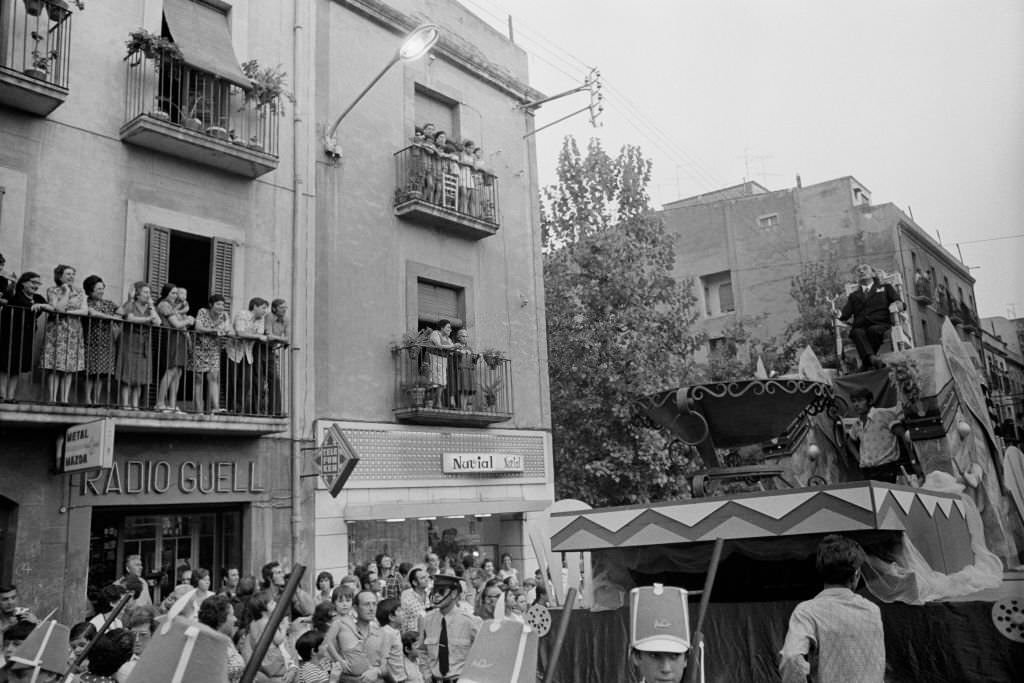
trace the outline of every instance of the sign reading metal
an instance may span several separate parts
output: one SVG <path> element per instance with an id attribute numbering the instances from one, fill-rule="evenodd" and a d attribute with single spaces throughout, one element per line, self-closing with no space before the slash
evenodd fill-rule
<path id="1" fill-rule="evenodd" d="M 100 420 L 73 426 L 67 429 L 65 434 L 63 452 L 60 459 L 60 470 L 64 472 L 72 472 L 102 468 L 111 468 L 113 464 L 114 420 L 109 417 Z"/>
<path id="2" fill-rule="evenodd" d="M 446 474 L 480 474 L 503 473 L 524 473 L 524 462 L 522 456 L 513 454 L 487 453 L 442 453 L 442 471 Z"/>
<path id="3" fill-rule="evenodd" d="M 336 424 L 332 425 L 325 433 L 320 447 L 316 449 L 316 454 L 314 461 L 319 469 L 320 475 L 332 497 L 336 497 L 340 493 L 359 460 L 350 444 Z"/>

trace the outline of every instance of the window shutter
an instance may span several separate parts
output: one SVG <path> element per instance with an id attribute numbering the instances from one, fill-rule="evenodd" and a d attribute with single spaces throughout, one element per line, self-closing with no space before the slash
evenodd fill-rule
<path id="1" fill-rule="evenodd" d="M 214 238 L 212 243 L 211 270 L 210 280 L 211 286 L 211 293 L 223 295 L 226 299 L 228 311 L 231 309 L 232 286 L 233 278 L 234 242 L 218 238 Z"/>
<path id="2" fill-rule="evenodd" d="M 460 137 L 457 129 L 457 119 L 454 106 L 433 96 L 417 88 L 415 95 L 415 126 L 421 126 L 428 123 L 434 123 L 437 131 L 445 131 L 449 140 L 456 140 Z"/>
<path id="3" fill-rule="evenodd" d="M 418 285 L 418 319 L 434 323 L 442 319 L 448 319 L 454 327 L 460 327 L 464 322 L 461 314 L 459 302 L 459 290 L 419 280 Z"/>
<path id="4" fill-rule="evenodd" d="M 148 238 L 146 280 L 149 284 L 154 301 L 158 300 L 161 287 L 167 283 L 169 270 L 170 230 L 153 224 L 147 224 Z"/>
<path id="5" fill-rule="evenodd" d="M 719 290 L 719 295 L 720 311 L 723 313 L 735 311 L 733 292 L 731 282 L 727 282 L 720 285 Z"/>

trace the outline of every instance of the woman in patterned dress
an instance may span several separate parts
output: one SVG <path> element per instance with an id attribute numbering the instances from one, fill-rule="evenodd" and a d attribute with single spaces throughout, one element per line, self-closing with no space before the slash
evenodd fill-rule
<path id="1" fill-rule="evenodd" d="M 89 314 L 85 324 L 86 405 L 100 405 L 104 387 L 108 387 L 108 402 L 116 401 L 115 392 L 110 389 L 116 365 L 115 340 L 120 332 L 120 326 L 116 326 L 112 321 L 119 320 L 116 303 L 104 298 L 105 290 L 105 282 L 97 275 L 91 275 L 83 281 Z"/>
<path id="2" fill-rule="evenodd" d="M 223 337 L 231 333 L 231 323 L 227 310 L 225 297 L 219 294 L 212 294 L 208 301 L 208 308 L 200 309 L 195 319 L 195 344 L 193 353 L 189 360 L 188 367 L 194 374 L 194 399 L 196 410 L 200 412 L 204 411 L 203 388 L 203 379 L 205 375 L 208 395 L 210 412 L 216 413 L 225 412 L 219 407 L 221 354 L 223 347 Z"/>
<path id="3" fill-rule="evenodd" d="M 48 401 L 55 404 L 59 400 L 62 405 L 69 402 L 73 375 L 85 369 L 85 355 L 82 323 L 78 316 L 89 315 L 84 290 L 74 285 L 76 270 L 69 265 L 61 264 L 54 269 L 55 286 L 48 288 L 46 292 L 47 301 L 57 315 L 49 315 L 45 328 L 42 367 L 50 371 L 47 376 Z"/>
<path id="4" fill-rule="evenodd" d="M 121 407 L 127 409 L 139 409 L 142 387 L 151 383 L 151 326 L 160 324 L 160 318 L 152 304 L 150 288 L 146 282 L 139 281 L 134 283 L 130 298 L 117 311 L 128 324 L 124 326 L 117 361 L 117 375 L 121 382 Z"/>

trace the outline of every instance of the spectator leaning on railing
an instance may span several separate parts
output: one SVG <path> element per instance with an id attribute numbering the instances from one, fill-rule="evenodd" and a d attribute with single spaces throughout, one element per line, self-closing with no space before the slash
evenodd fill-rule
<path id="1" fill-rule="evenodd" d="M 4 306 L 0 307 L 0 398 L 8 403 L 15 402 L 20 376 L 32 370 L 33 338 L 36 317 L 52 309 L 38 293 L 43 284 L 40 274 L 30 271 L 22 274 L 16 282 L 13 293 Z"/>
<path id="2" fill-rule="evenodd" d="M 48 399 L 52 403 L 68 404 L 70 399 L 70 391 L 74 374 L 85 370 L 85 359 L 82 324 L 78 316 L 89 315 L 84 291 L 75 284 L 76 270 L 72 266 L 61 264 L 54 268 L 55 285 L 47 289 L 46 298 L 54 313 L 61 314 L 48 317 L 45 329 L 44 348 L 41 366 L 48 371 L 46 382 Z"/>

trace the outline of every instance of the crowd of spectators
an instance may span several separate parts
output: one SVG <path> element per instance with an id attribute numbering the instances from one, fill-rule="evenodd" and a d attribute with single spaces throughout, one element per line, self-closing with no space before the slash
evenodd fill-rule
<path id="1" fill-rule="evenodd" d="M 455 610 L 476 621 L 494 618 L 499 596 L 505 595 L 506 618 L 523 621 L 530 604 L 547 605 L 547 584 L 539 571 L 521 580 L 509 554 L 503 554 L 498 569 L 490 559 L 479 560 L 471 553 L 441 556 L 429 551 L 420 563 L 396 562 L 390 555 L 380 554 L 337 581 L 330 572 L 319 572 L 312 593 L 298 588 L 260 663 L 258 680 L 274 683 L 386 683 L 431 681 L 438 679 L 427 660 L 432 651 L 424 636 L 425 615 L 438 604 L 429 598 L 434 581 L 460 585 Z M 259 576 L 242 576 L 237 566 L 224 569 L 220 590 L 214 591 L 209 570 L 183 565 L 177 573 L 179 584 L 158 604 L 154 604 L 139 555 L 130 555 L 121 578 L 100 589 L 90 589 L 90 610 L 68 630 L 64 664 L 74 667 L 75 680 L 85 683 L 124 683 L 168 612 L 221 633 L 231 639 L 224 652 L 228 683 L 238 681 L 266 628 L 290 577 L 278 561 L 264 564 Z M 0 625 L 6 662 L 0 660 L 0 681 L 16 680 L 17 658 L 10 659 L 40 621 L 33 610 L 20 605 L 15 585 L 0 586 Z M 106 623 L 106 629 L 80 662 L 78 656 Z M 129 595 L 119 613 L 114 615 L 125 595 Z"/>
<path id="2" fill-rule="evenodd" d="M 196 413 L 283 414 L 280 348 L 288 343 L 290 323 L 284 299 L 250 298 L 247 308 L 229 315 L 227 298 L 214 292 L 198 310 L 189 302 L 187 289 L 166 282 L 155 297 L 148 282 L 134 282 L 122 304 L 106 298 L 106 284 L 99 275 L 89 275 L 79 287 L 75 267 L 62 264 L 53 269 L 53 286 L 46 286 L 42 275 L 28 270 L 19 276 L 4 271 L 5 261 L 0 254 L 0 401 L 17 403 L 19 385 L 24 375 L 40 369 L 45 377 L 45 395 L 40 400 L 53 404 L 81 403 L 88 406 L 111 405 L 128 410 L 151 409 L 168 412 L 184 412 L 178 402 L 182 395 L 191 395 L 190 409 Z M 182 392 L 182 380 L 191 374 L 191 391 Z M 222 376 L 225 381 L 226 408 L 221 406 Z M 148 406 L 150 389 L 156 385 L 154 405 Z M 80 378 L 85 391 L 74 390 Z"/>
<path id="3" fill-rule="evenodd" d="M 448 207 L 467 215 L 494 221 L 494 199 L 490 190 L 493 185 L 493 175 L 485 168 L 482 148 L 469 138 L 459 141 L 450 139 L 445 131 L 437 129 L 434 123 L 426 123 L 421 126 L 416 126 L 411 141 L 411 163 L 406 190 L 433 204 Z"/>

